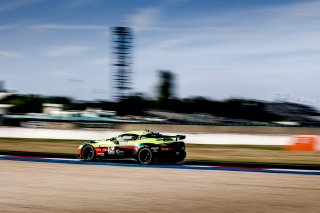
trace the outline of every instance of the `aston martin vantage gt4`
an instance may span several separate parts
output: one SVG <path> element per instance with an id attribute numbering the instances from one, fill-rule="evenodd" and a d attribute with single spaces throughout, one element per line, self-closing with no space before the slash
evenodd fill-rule
<path id="1" fill-rule="evenodd" d="M 184 160 L 186 156 L 186 147 L 184 142 L 185 136 L 181 135 L 170 136 L 146 130 L 147 131 L 133 131 L 127 132 L 106 140 L 100 140 L 88 141 L 82 144 L 78 147 L 78 151 L 80 158 L 86 161 L 94 161 L 101 158 L 112 159 L 130 158 L 136 160 L 141 164 L 164 163 L 176 164 L 177 163 Z"/>

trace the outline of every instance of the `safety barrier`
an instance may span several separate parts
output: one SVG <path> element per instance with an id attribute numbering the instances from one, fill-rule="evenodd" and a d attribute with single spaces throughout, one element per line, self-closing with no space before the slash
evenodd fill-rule
<path id="1" fill-rule="evenodd" d="M 185 143 L 196 144 L 219 144 L 250 145 L 274 145 L 281 146 L 288 145 L 291 137 L 290 135 L 284 135 L 248 134 L 226 133 L 189 133 L 186 131 L 173 132 L 161 131 L 162 133 L 170 135 L 174 135 L 181 134 L 186 135 Z M 5 127 L 0 127 L 0 137 L 5 138 L 39 138 L 56 139 L 79 140 L 101 140 L 113 137 L 124 132 L 123 130 L 106 130 L 70 129 L 55 129 L 33 128 Z"/>

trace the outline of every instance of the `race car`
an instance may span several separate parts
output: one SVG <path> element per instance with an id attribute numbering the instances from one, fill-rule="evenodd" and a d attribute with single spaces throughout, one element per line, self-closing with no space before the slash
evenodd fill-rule
<path id="1" fill-rule="evenodd" d="M 94 161 L 101 158 L 112 159 L 130 158 L 136 160 L 141 164 L 164 163 L 176 164 L 177 163 L 184 160 L 186 156 L 186 147 L 184 142 L 185 136 L 181 135 L 169 136 L 147 130 L 143 131 L 130 131 L 119 135 L 119 136 L 104 140 L 87 141 L 78 147 L 79 157 L 85 161 Z"/>

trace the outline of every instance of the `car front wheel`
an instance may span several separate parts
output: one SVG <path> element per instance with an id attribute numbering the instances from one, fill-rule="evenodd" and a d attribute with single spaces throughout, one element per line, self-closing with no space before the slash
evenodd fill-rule
<path id="1" fill-rule="evenodd" d="M 93 147 L 90 145 L 86 145 L 82 150 L 82 158 L 86 161 L 95 161 L 96 159 L 96 155 L 94 147 Z"/>
<path id="2" fill-rule="evenodd" d="M 139 150 L 137 157 L 138 162 L 145 165 L 151 164 L 153 161 L 153 156 L 152 151 L 148 148 L 143 148 Z"/>

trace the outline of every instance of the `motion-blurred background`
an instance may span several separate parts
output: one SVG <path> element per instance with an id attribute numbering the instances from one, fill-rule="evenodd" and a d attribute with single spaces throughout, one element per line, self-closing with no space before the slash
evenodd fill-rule
<path id="1" fill-rule="evenodd" d="M 48 121 L 63 121 L 58 117 L 63 115 L 64 121 L 72 123 L 74 127 L 89 125 L 93 127 L 109 122 L 150 122 L 217 125 L 280 125 L 319 127 L 319 96 L 316 91 L 319 63 L 318 56 L 319 48 L 318 43 L 318 1 L 258 1 L 246 0 L 235 2 L 221 0 L 200 2 L 191 0 L 131 1 L 70 0 L 66 1 L 29 0 L 21 1 L 2 0 L 0 6 L 0 62 L 1 70 L 0 81 L 2 125 L 27 126 L 43 125 Z"/>

